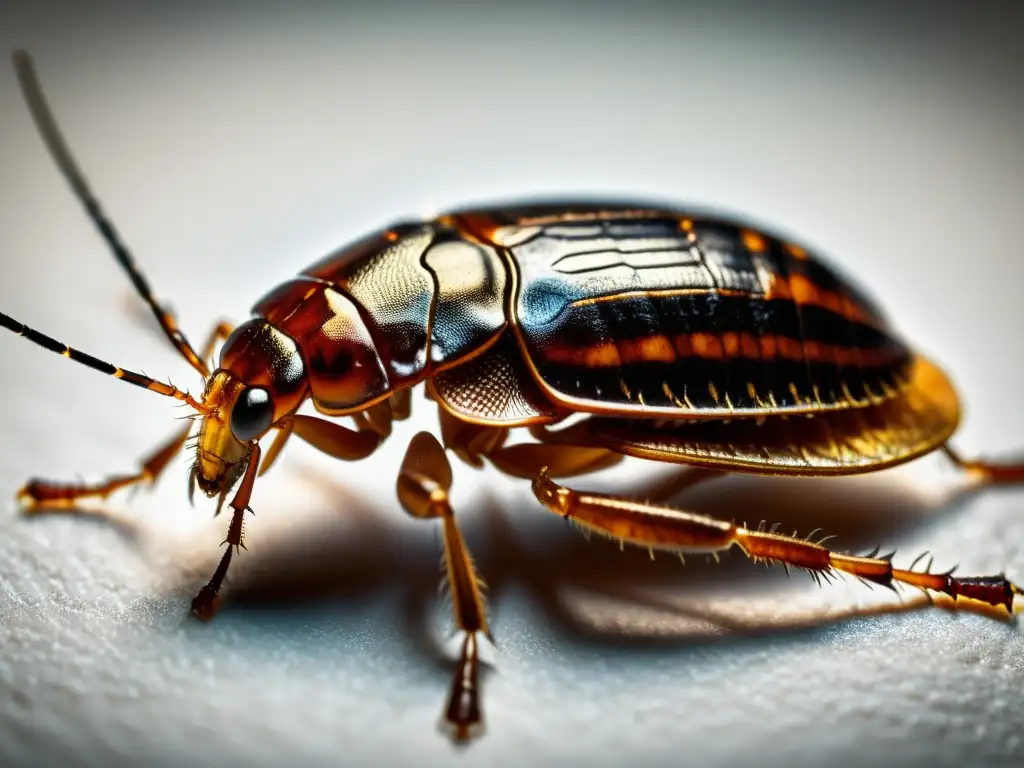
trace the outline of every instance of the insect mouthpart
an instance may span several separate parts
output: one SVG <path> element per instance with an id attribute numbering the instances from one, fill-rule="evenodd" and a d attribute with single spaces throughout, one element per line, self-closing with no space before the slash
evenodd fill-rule
<path id="1" fill-rule="evenodd" d="M 209 410 L 202 416 L 199 430 L 195 437 L 195 457 L 189 475 L 190 501 L 197 486 L 209 498 L 221 497 L 221 501 L 244 474 L 252 448 L 252 443 L 240 441 L 233 431 L 230 417 L 233 405 L 246 386 L 228 371 L 219 370 L 208 380 L 203 400 Z"/>
<path id="2" fill-rule="evenodd" d="M 231 463 L 225 462 L 221 457 L 205 454 L 201 448 L 197 446 L 197 455 L 189 471 L 188 494 L 190 503 L 194 503 L 194 495 L 196 487 L 209 498 L 218 498 L 218 513 L 230 491 L 244 474 L 248 464 L 249 451 L 238 461 Z"/>

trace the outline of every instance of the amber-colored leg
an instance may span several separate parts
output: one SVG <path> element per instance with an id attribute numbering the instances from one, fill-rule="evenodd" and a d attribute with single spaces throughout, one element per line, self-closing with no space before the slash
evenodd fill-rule
<path id="1" fill-rule="evenodd" d="M 486 457 L 503 473 L 522 478 L 533 478 L 541 468 L 547 467 L 550 475 L 556 477 L 572 477 L 592 473 L 616 465 L 625 458 L 622 454 L 600 447 L 535 443 L 521 443 L 491 451 Z"/>
<path id="2" fill-rule="evenodd" d="M 540 502 L 550 510 L 585 527 L 626 542 L 644 547 L 680 551 L 717 552 L 737 546 L 749 557 L 757 561 L 775 562 L 808 570 L 813 575 L 827 577 L 842 572 L 886 586 L 900 583 L 948 595 L 952 598 L 964 597 L 1013 612 L 1014 597 L 1022 593 L 1021 589 L 1001 575 L 986 577 L 955 577 L 950 573 L 939 574 L 922 571 L 895 569 L 888 558 L 858 557 L 836 553 L 816 542 L 760 530 L 752 530 L 710 517 L 672 508 L 631 501 L 602 494 L 580 493 L 555 483 L 543 470 L 533 481 L 533 491 Z"/>
<path id="3" fill-rule="evenodd" d="M 209 336 L 203 349 L 203 360 L 208 361 L 212 359 L 217 344 L 227 339 L 234 330 L 234 326 L 225 321 L 221 321 L 214 329 Z"/>
<path id="4" fill-rule="evenodd" d="M 319 450 L 335 458 L 348 461 L 360 460 L 372 454 L 384 439 L 367 421 L 357 421 L 358 430 L 353 430 L 336 423 L 320 418 L 303 415 L 295 415 L 277 425 L 279 430 L 267 453 L 259 474 L 263 475 L 277 459 L 286 443 L 293 435 L 302 439 Z"/>
<path id="5" fill-rule="evenodd" d="M 212 578 L 193 600 L 192 611 L 199 619 L 208 620 L 214 616 L 220 605 L 219 592 L 235 551 L 244 547 L 244 515 L 249 509 L 249 502 L 256 478 L 262 475 L 279 453 L 291 435 L 296 435 L 320 450 L 336 458 L 350 460 L 365 458 L 377 448 L 383 439 L 373 430 L 357 431 L 323 419 L 297 414 L 278 426 L 280 431 L 261 463 L 260 445 L 254 444 L 244 476 L 230 505 L 233 511 L 225 542 L 228 546 Z"/>
<path id="6" fill-rule="evenodd" d="M 533 478 L 542 467 L 546 467 L 553 477 L 568 477 L 591 473 L 614 465 L 625 459 L 624 455 L 601 446 L 590 444 L 585 431 L 571 428 L 555 432 L 544 430 L 531 431 L 539 441 L 504 446 L 509 430 L 473 424 L 457 419 L 441 408 L 439 414 L 444 444 L 462 460 L 472 466 L 483 467 L 485 458 L 491 461 L 500 471 L 516 477 Z"/>
<path id="7" fill-rule="evenodd" d="M 1024 482 L 1024 462 L 996 463 L 983 460 L 969 460 L 965 459 L 947 444 L 943 446 L 944 451 L 955 464 L 963 469 L 969 474 L 982 481 L 997 484 L 1007 483 L 1007 484 Z"/>
<path id="8" fill-rule="evenodd" d="M 265 474 L 276 461 L 284 447 L 290 438 L 293 432 L 293 419 L 287 419 L 282 423 L 277 425 L 277 432 L 274 439 L 265 455 L 261 466 L 259 470 L 259 476 Z"/>
<path id="9" fill-rule="evenodd" d="M 539 442 L 504 446 L 509 430 L 472 424 L 457 419 L 441 409 L 442 435 L 446 446 L 467 463 L 482 468 L 485 458 L 491 461 L 497 469 L 510 476 L 533 479 L 543 468 L 550 477 L 563 478 L 588 474 L 616 465 L 626 457 L 622 454 L 591 442 L 584 421 L 570 428 L 554 431 L 542 426 L 530 428 L 530 432 Z M 649 501 L 662 501 L 673 497 L 707 480 L 722 477 L 729 473 L 718 470 L 698 467 L 685 467 L 681 473 L 645 488 L 642 498 Z"/>
<path id="10" fill-rule="evenodd" d="M 178 454 L 187 439 L 191 429 L 191 424 L 144 459 L 138 473 L 112 476 L 94 484 L 73 484 L 53 482 L 40 479 L 30 479 L 17 493 L 17 498 L 26 513 L 45 511 L 73 510 L 79 501 L 88 498 L 104 498 L 121 489 L 146 482 L 153 483 L 161 474 L 174 456 Z"/>
<path id="11" fill-rule="evenodd" d="M 259 474 L 264 475 L 276 461 L 285 445 L 293 434 L 308 442 L 329 455 L 344 460 L 358 460 L 370 455 L 391 432 L 392 420 L 405 420 L 410 414 L 410 396 L 407 388 L 398 392 L 389 399 L 371 407 L 366 413 L 357 413 L 353 417 L 357 427 L 355 431 L 326 420 L 307 416 L 293 416 L 276 425 L 278 432 L 265 458 Z"/>
<path id="12" fill-rule="evenodd" d="M 456 623 L 465 634 L 460 662 L 454 678 L 445 714 L 445 722 L 456 740 L 463 741 L 474 735 L 482 723 L 478 682 L 478 634 L 489 635 L 481 583 L 447 498 L 452 482 L 451 468 L 443 448 L 431 434 L 422 431 L 411 441 L 401 468 L 397 486 L 398 496 L 405 510 L 414 517 L 422 519 L 441 519 L 443 528 L 445 564 Z"/>
<path id="13" fill-rule="evenodd" d="M 445 447 L 453 452 L 459 459 L 473 467 L 480 468 L 484 466 L 483 457 L 504 444 L 510 431 L 506 428 L 488 427 L 467 422 L 452 415 L 442 407 L 438 407 L 438 414 L 442 440 Z"/>
<path id="14" fill-rule="evenodd" d="M 622 454 L 590 442 L 586 424 L 582 422 L 573 427 L 556 431 L 543 427 L 531 427 L 530 432 L 539 442 L 504 446 L 509 430 L 478 425 L 459 420 L 440 408 L 440 419 L 444 444 L 465 462 L 476 467 L 483 467 L 486 457 L 501 471 L 512 476 L 532 479 L 544 468 L 550 477 L 564 478 L 587 474 L 615 465 L 626 457 Z M 697 467 L 684 467 L 675 476 L 658 482 L 644 489 L 643 498 L 649 501 L 662 501 L 673 497 L 707 480 L 723 477 L 729 473 L 719 470 Z"/>
<path id="15" fill-rule="evenodd" d="M 397 391 L 389 400 L 393 420 L 400 421 L 408 419 L 411 414 L 411 398 L 412 388 L 406 388 Z"/>
<path id="16" fill-rule="evenodd" d="M 211 580 L 204 586 L 193 600 L 191 608 L 194 615 L 203 620 L 209 620 L 215 615 L 220 603 L 219 592 L 229 567 L 233 551 L 244 547 L 244 516 L 247 511 L 251 511 L 250 501 L 261 458 L 261 450 L 257 442 L 253 444 L 245 474 L 230 504 L 233 512 L 225 542 L 228 546 Z"/>
<path id="17" fill-rule="evenodd" d="M 154 483 L 186 442 L 191 429 L 191 424 L 142 460 L 140 472 L 113 476 L 93 484 L 70 484 L 31 478 L 17 493 L 17 498 L 27 512 L 66 510 L 74 509 L 79 500 L 90 498 L 104 498 L 121 489 L 143 483 Z M 231 334 L 232 328 L 226 323 L 221 323 L 212 332 L 204 349 L 204 360 L 211 357 L 217 344 Z"/>
<path id="18" fill-rule="evenodd" d="M 501 471 L 512 476 L 523 478 L 534 478 L 543 468 L 550 477 L 565 478 L 589 474 L 619 464 L 626 456 L 601 447 L 538 443 L 524 443 L 506 447 L 497 447 L 485 455 Z M 673 477 L 644 488 L 641 498 L 650 501 L 658 501 L 675 496 L 707 480 L 724 477 L 727 473 L 717 470 L 698 467 L 687 467 L 684 471 Z"/>

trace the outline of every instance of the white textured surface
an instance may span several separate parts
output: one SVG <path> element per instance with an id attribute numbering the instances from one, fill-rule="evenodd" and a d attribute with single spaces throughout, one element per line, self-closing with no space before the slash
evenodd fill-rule
<path id="1" fill-rule="evenodd" d="M 0 43 L 32 47 L 56 111 L 100 195 L 162 295 L 172 300 L 193 340 L 224 315 L 240 320 L 255 296 L 331 248 L 393 218 L 471 200 L 568 190 L 690 199 L 754 213 L 824 247 L 880 296 L 907 335 L 955 371 L 969 409 L 958 445 L 968 453 L 1010 451 L 1024 441 L 1024 411 L 1013 401 L 1021 375 L 1024 86 L 1013 11 L 963 19 L 904 3 L 900 16 L 717 13 L 638 5 L 622 16 L 531 10 L 501 12 L 190 11 L 0 14 Z M 0 510 L 0 764 L 312 764 L 729 765 L 1014 765 L 1024 761 L 1024 641 L 1016 626 L 936 609 L 859 618 L 856 609 L 893 601 L 856 584 L 819 588 L 730 558 L 721 566 L 679 563 L 584 540 L 536 507 L 525 485 L 456 467 L 457 501 L 468 539 L 491 589 L 498 648 L 484 686 L 488 735 L 462 755 L 433 730 L 449 681 L 451 647 L 437 647 L 448 619 L 437 599 L 439 541 L 431 526 L 404 518 L 392 496 L 393 472 L 410 434 L 433 423 L 430 404 L 417 398 L 418 415 L 379 454 L 359 465 L 333 463 L 298 444 L 256 489 L 248 552 L 235 561 L 221 615 L 209 626 L 188 619 L 188 601 L 216 564 L 224 522 L 186 504 L 184 466 L 176 461 L 155 492 L 110 502 L 114 523 L 55 517 L 25 521 L 9 503 Z M 1 310 L 102 357 L 198 387 L 154 333 L 36 139 L 10 73 L 0 74 Z M 939 565 L 1024 579 L 1024 492 L 954 496 L 957 474 L 935 456 L 880 477 L 830 482 L 742 480 L 707 487 L 687 500 L 699 510 L 840 534 L 840 545 L 892 544 L 908 556 L 931 548 Z M 173 427 L 171 406 L 3 335 L 0 339 L 0 496 L 8 498 L 29 475 L 68 477 L 124 470 Z M 588 482 L 588 487 L 638 492 L 665 472 L 635 462 Z"/>

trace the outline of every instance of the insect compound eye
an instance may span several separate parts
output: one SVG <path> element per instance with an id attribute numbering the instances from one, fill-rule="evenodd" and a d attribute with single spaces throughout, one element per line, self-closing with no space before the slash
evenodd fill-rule
<path id="1" fill-rule="evenodd" d="M 274 407 L 270 394 L 266 389 L 259 387 L 251 387 L 244 390 L 237 399 L 231 413 L 230 424 L 232 432 L 239 441 L 247 442 L 258 437 L 268 430 L 273 423 Z"/>

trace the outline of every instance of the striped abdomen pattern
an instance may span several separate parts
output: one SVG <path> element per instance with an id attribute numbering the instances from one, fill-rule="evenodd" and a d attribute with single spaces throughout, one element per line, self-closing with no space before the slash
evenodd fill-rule
<path id="1" fill-rule="evenodd" d="M 527 354 L 539 378 L 556 397 L 626 409 L 722 409 L 755 412 L 855 407 L 891 398 L 902 385 L 912 354 L 891 332 L 880 312 L 860 291 L 804 249 L 760 231 L 728 222 L 678 214 L 600 215 L 520 222 L 519 233 L 504 231 L 518 276 L 518 292 L 513 303 L 516 324 Z"/>

